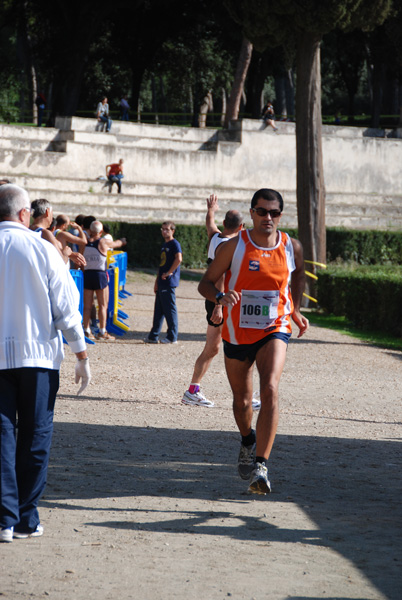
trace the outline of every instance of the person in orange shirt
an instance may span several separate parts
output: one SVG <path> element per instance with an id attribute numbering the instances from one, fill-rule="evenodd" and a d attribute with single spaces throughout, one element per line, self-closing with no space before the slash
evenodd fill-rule
<path id="1" fill-rule="evenodd" d="M 114 182 L 118 187 L 118 193 L 121 193 L 121 181 L 124 176 L 123 173 L 123 163 L 125 162 L 121 158 L 118 163 L 110 164 L 106 166 L 106 176 L 110 184 L 109 189 L 109 193 L 111 193 Z"/>
<path id="2" fill-rule="evenodd" d="M 279 382 L 285 362 L 287 346 L 291 333 L 291 317 L 299 329 L 298 338 L 305 333 L 309 325 L 308 321 L 300 312 L 301 301 L 305 282 L 303 252 L 300 242 L 278 230 L 283 208 L 283 200 L 279 192 L 269 189 L 260 189 L 253 195 L 250 212 L 254 228 L 240 232 L 239 236 L 225 243 L 199 283 L 199 292 L 206 298 L 224 306 L 223 338 L 226 372 L 232 389 L 234 417 L 242 438 L 238 462 L 238 471 L 241 478 L 249 480 L 248 492 L 252 493 L 265 494 L 271 491 L 267 465 L 276 434 L 279 414 L 278 399 Z M 252 428 L 252 392 L 254 363 L 256 363 L 260 378 L 261 406 L 255 432 Z M 215 285 L 225 273 L 225 292 L 220 291 Z"/>

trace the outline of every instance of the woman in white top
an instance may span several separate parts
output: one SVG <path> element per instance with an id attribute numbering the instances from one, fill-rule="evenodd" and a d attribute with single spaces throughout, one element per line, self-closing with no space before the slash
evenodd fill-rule
<path id="1" fill-rule="evenodd" d="M 103 97 L 103 99 L 98 103 L 97 110 L 97 118 L 98 122 L 101 122 L 106 123 L 106 132 L 110 131 L 112 125 L 112 121 L 110 117 L 109 116 L 109 108 L 108 101 L 107 97 Z"/>

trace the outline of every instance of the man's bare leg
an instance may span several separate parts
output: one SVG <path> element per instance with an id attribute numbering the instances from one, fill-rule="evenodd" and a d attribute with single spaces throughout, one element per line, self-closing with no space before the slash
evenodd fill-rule
<path id="1" fill-rule="evenodd" d="M 251 433 L 251 428 L 253 412 L 252 407 L 253 377 L 253 366 L 248 360 L 242 361 L 235 359 L 231 359 L 225 356 L 225 365 L 228 378 L 233 394 L 233 411 L 236 423 L 242 436 L 245 437 Z"/>
<path id="2" fill-rule="evenodd" d="M 107 314 L 108 301 L 109 293 L 108 287 L 104 287 L 106 288 L 100 290 L 96 290 L 96 292 L 98 303 L 99 327 L 99 332 L 95 338 L 99 340 L 106 339 L 114 340 L 115 338 L 106 332 Z"/>
<path id="3" fill-rule="evenodd" d="M 257 440 L 256 455 L 268 459 L 270 455 L 276 434 L 279 417 L 279 409 L 278 394 L 279 384 L 286 358 L 287 344 L 279 339 L 272 339 L 263 346 L 258 352 L 256 358 L 256 364 L 260 378 L 260 388 L 261 406 L 256 427 Z"/>
<path id="4" fill-rule="evenodd" d="M 94 294 L 93 290 L 84 289 L 84 293 L 83 322 L 83 326 L 85 331 L 90 331 L 90 326 L 91 312 L 93 304 L 93 294 Z"/>
<path id="5" fill-rule="evenodd" d="M 221 333 L 222 327 L 214 327 L 208 324 L 206 336 L 206 342 L 203 350 L 195 362 L 193 374 L 191 382 L 200 383 L 203 377 L 207 371 L 214 357 L 218 354 L 221 342 Z"/>
<path id="6" fill-rule="evenodd" d="M 253 414 L 252 403 L 253 377 L 253 366 L 248 360 L 242 361 L 235 359 L 231 359 L 225 356 L 225 364 L 226 370 L 233 394 L 233 411 L 236 422 L 242 437 L 237 467 L 240 477 L 245 480 L 249 479 L 255 464 L 255 433 L 252 427 L 252 418 Z"/>
<path id="7" fill-rule="evenodd" d="M 268 476 L 267 462 L 271 452 L 277 430 L 279 415 L 278 392 L 280 377 L 285 363 L 287 344 L 279 339 L 271 339 L 257 352 L 256 362 L 260 377 L 260 386 L 261 406 L 256 429 L 257 440 L 256 445 L 255 467 L 250 476 L 249 492 L 265 495 L 271 491 L 271 486 Z"/>
<path id="8" fill-rule="evenodd" d="M 202 393 L 200 389 L 200 384 L 202 379 L 209 367 L 213 358 L 218 354 L 221 342 L 221 331 L 222 327 L 214 327 L 208 324 L 206 338 L 206 342 L 203 351 L 198 357 L 195 363 L 191 384 L 184 394 L 182 400 L 183 404 L 195 405 L 199 406 L 210 407 L 214 407 L 214 402 L 206 398 Z"/>

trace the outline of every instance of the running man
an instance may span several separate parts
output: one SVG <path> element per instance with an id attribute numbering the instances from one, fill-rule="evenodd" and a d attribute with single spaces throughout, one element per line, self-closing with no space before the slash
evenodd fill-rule
<path id="1" fill-rule="evenodd" d="M 205 300 L 206 318 L 208 323 L 205 346 L 195 363 L 191 384 L 182 399 L 182 404 L 210 407 L 214 407 L 214 402 L 207 399 L 201 391 L 200 386 L 201 380 L 207 371 L 213 358 L 218 354 L 220 346 L 223 321 L 222 306 L 208 300 Z M 218 199 L 216 195 L 211 195 L 207 200 L 207 207 L 206 224 L 208 239 L 208 257 L 207 262 L 210 264 L 224 243 L 230 239 L 237 236 L 243 225 L 243 217 L 237 210 L 231 210 L 226 213 L 223 223 L 223 229 L 221 233 L 215 222 L 215 214 L 218 209 Z M 224 277 L 216 286 L 223 290 Z"/>
<path id="2" fill-rule="evenodd" d="M 300 312 L 301 301 L 305 283 L 303 253 L 300 242 L 277 230 L 283 210 L 283 200 L 279 192 L 268 189 L 260 189 L 252 197 L 250 213 L 253 223 L 253 229 L 242 231 L 239 236 L 225 243 L 199 284 L 199 292 L 206 298 L 224 306 L 223 336 L 226 371 L 233 394 L 233 409 L 235 420 L 242 438 L 238 463 L 238 471 L 241 478 L 249 481 L 249 493 L 265 494 L 271 491 L 267 465 L 276 434 L 279 414 L 278 397 L 279 382 L 285 362 L 287 346 L 291 333 L 291 317 L 299 329 L 299 338 L 308 330 L 309 322 Z M 259 372 L 261 405 L 255 432 L 252 428 L 252 394 L 254 361 Z M 224 293 L 216 284 L 225 273 Z"/>

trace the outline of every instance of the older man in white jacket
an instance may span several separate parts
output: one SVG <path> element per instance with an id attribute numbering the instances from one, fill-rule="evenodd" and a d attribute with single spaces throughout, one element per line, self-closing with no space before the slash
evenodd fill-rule
<path id="1" fill-rule="evenodd" d="M 78 394 L 82 392 L 90 381 L 89 364 L 78 305 L 79 300 L 78 291 L 57 250 L 39 235 L 29 230 L 30 204 L 27 192 L 16 185 L 0 185 L 0 477 L 0 541 L 9 542 L 14 539 L 42 535 L 43 531 L 37 508 L 39 500 L 45 487 L 53 427 L 54 404 L 59 384 L 59 370 L 64 356 L 62 334 L 76 355 L 75 382 L 81 384 Z M 18 414 L 18 437 L 15 432 Z"/>

